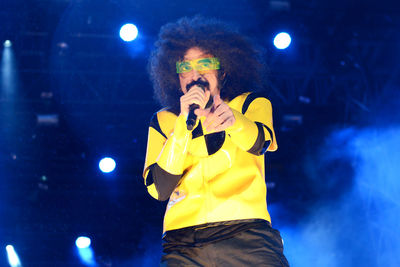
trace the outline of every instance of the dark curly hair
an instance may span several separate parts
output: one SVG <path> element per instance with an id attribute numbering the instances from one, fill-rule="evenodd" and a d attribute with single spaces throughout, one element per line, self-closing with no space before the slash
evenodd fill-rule
<path id="1" fill-rule="evenodd" d="M 161 28 L 158 39 L 149 59 L 148 70 L 154 89 L 154 97 L 163 107 L 167 107 L 174 113 L 179 113 L 179 98 L 183 94 L 180 89 L 179 77 L 176 71 L 176 62 L 182 60 L 187 50 L 193 47 L 197 47 L 207 53 L 219 58 L 221 64 L 221 68 L 219 72 L 220 84 L 222 86 L 220 94 L 222 99 L 230 101 L 237 96 L 245 92 L 252 91 L 259 91 L 263 89 L 266 81 L 265 76 L 265 65 L 263 62 L 259 51 L 251 41 L 239 33 L 230 26 L 220 21 L 213 19 L 209 19 L 199 16 L 191 18 L 184 17 L 173 23 L 166 24 Z M 221 83 L 222 77 L 224 77 L 223 83 Z"/>

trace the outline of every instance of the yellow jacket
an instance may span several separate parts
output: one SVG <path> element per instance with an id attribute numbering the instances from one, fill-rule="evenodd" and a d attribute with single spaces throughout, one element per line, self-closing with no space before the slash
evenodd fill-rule
<path id="1" fill-rule="evenodd" d="M 267 99 L 254 93 L 245 93 L 235 98 L 228 103 L 235 116 L 235 123 L 222 132 L 208 134 L 199 122 L 197 126 L 192 132 L 186 129 L 185 118 L 174 114 L 164 109 L 156 113 L 153 117 L 149 128 L 147 150 L 143 175 L 149 194 L 158 200 L 169 200 L 164 218 L 164 232 L 185 227 L 215 222 L 248 219 L 264 219 L 270 221 L 270 217 L 267 210 L 264 162 L 264 151 L 275 151 L 277 147 L 273 126 L 271 102 Z M 204 122 L 204 117 L 199 120 Z"/>

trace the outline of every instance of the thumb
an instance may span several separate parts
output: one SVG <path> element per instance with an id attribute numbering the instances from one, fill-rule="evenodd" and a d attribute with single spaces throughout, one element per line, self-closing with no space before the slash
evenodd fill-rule
<path id="1" fill-rule="evenodd" d="M 222 101 L 219 94 L 218 95 L 214 95 L 213 100 L 215 106 L 217 106 L 222 103 Z"/>

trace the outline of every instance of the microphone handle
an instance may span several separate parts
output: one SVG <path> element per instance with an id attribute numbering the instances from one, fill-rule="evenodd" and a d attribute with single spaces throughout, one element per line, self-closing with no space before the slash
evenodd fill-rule
<path id="1" fill-rule="evenodd" d="M 189 107 L 189 112 L 186 123 L 187 127 L 188 130 L 192 130 L 196 124 L 197 116 L 194 112 L 195 110 L 199 108 L 199 105 L 197 104 L 191 104 Z M 205 87 L 203 84 L 199 83 L 195 84 L 202 89 L 204 91 L 205 91 Z M 190 90 L 193 86 L 192 86 L 188 89 Z"/>
<path id="2" fill-rule="evenodd" d="M 186 123 L 187 127 L 188 130 L 192 130 L 194 127 L 196 123 L 197 115 L 193 112 L 200 107 L 196 104 L 191 104 L 189 107 L 189 111 Z"/>

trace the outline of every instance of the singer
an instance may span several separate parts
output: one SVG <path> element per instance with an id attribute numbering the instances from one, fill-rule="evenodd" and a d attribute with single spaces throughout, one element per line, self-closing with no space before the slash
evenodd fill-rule
<path id="1" fill-rule="evenodd" d="M 183 18 L 174 23 L 170 23 L 162 27 L 149 61 L 148 70 L 153 84 L 155 97 L 164 108 L 153 115 L 149 126 L 147 150 L 143 175 L 149 194 L 160 201 L 169 200 L 164 217 L 162 266 L 289 266 L 283 252 L 283 243 L 279 232 L 271 227 L 271 219 L 267 209 L 264 158 L 266 151 L 276 151 L 277 143 L 273 127 L 271 102 L 262 93 L 266 84 L 264 64 L 255 45 L 228 25 L 218 21 L 197 16 L 193 18 Z"/>

